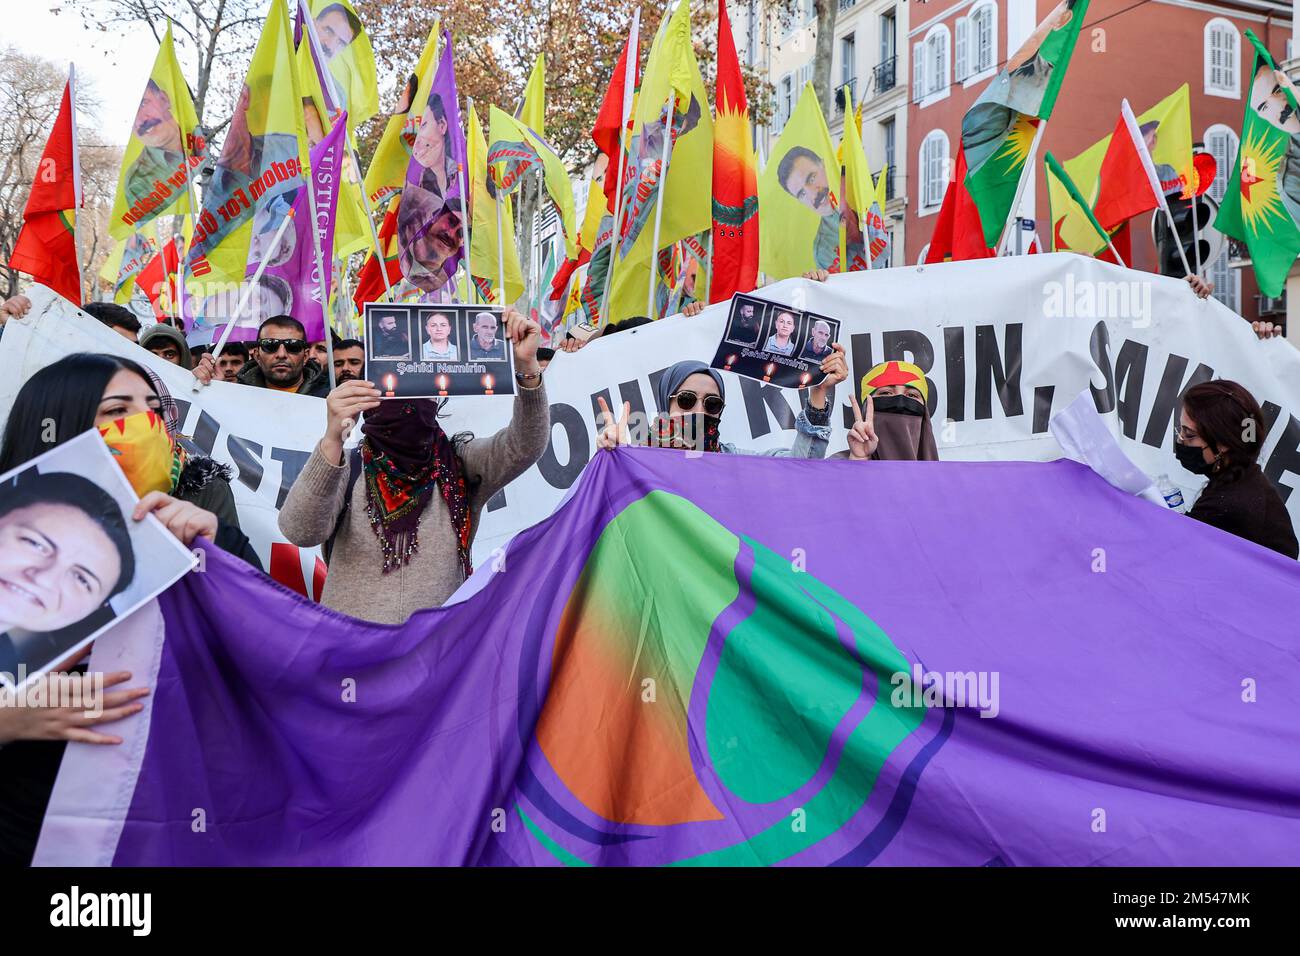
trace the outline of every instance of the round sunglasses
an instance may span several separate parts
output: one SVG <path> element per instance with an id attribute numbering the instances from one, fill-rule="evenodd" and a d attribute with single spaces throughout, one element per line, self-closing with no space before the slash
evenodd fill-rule
<path id="1" fill-rule="evenodd" d="M 670 401 L 675 399 L 683 412 L 690 412 L 700 400 L 700 396 L 693 390 L 682 390 L 669 397 Z M 725 406 L 723 398 L 717 395 L 712 395 L 703 396 L 702 405 L 705 414 L 713 416 L 720 416 Z"/>

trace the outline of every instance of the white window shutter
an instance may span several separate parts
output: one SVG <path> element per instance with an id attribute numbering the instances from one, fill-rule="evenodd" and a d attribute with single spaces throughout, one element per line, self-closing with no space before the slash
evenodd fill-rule
<path id="1" fill-rule="evenodd" d="M 1224 88 L 1228 90 L 1235 90 L 1239 82 L 1236 74 L 1237 54 L 1237 46 L 1238 38 L 1237 33 L 1224 29 Z"/>
<path id="2" fill-rule="evenodd" d="M 936 36 L 937 64 L 937 78 L 936 87 L 940 92 L 949 86 L 949 35 L 945 33 Z"/>
<path id="3" fill-rule="evenodd" d="M 954 61 L 955 65 L 954 82 L 961 82 L 973 71 L 969 69 L 969 48 L 970 20 L 965 17 L 959 17 L 956 22 L 955 47 Z"/>
<path id="4" fill-rule="evenodd" d="M 923 44 L 919 42 L 914 44 L 912 65 L 913 69 L 913 99 L 920 101 L 926 94 L 924 83 L 925 78 Z"/>
<path id="5" fill-rule="evenodd" d="M 974 39 L 975 52 L 972 57 L 974 64 L 972 72 L 982 72 L 991 68 L 995 63 L 994 48 L 994 26 L 996 15 L 996 8 L 992 6 L 986 6 L 980 12 L 975 24 Z"/>

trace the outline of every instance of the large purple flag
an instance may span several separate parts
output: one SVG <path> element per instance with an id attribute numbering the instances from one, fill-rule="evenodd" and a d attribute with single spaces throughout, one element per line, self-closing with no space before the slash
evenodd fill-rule
<path id="1" fill-rule="evenodd" d="M 1293 615 L 1300 598 L 1300 566 L 1284 557 L 1114 489 L 1078 463 L 828 463 L 631 448 L 597 455 L 556 515 L 516 536 L 503 558 L 480 570 L 448 606 L 418 613 L 403 626 L 368 625 L 320 608 L 210 548 L 205 573 L 189 575 L 161 599 L 166 639 L 136 647 L 156 672 L 148 711 L 124 723 L 122 749 L 69 745 L 37 862 L 151 864 L 842 865 L 1227 865 L 1292 863 L 1300 837 L 1300 666 Z"/>
<path id="2" fill-rule="evenodd" d="M 450 32 L 444 30 L 442 55 L 432 81 L 416 135 L 411 147 L 411 156 L 397 214 L 398 257 L 404 278 L 424 293 L 438 292 L 455 273 L 462 257 L 466 201 L 462 184 L 467 154 L 465 137 L 460 120 Z"/>

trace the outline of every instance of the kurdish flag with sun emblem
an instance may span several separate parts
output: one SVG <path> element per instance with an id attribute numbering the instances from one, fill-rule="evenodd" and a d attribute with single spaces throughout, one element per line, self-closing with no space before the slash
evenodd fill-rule
<path id="1" fill-rule="evenodd" d="M 1269 296 L 1281 296 L 1289 269 L 1300 253 L 1300 111 L 1294 86 L 1253 33 L 1245 31 L 1256 52 L 1251 87 L 1246 104 L 1237 158 L 1214 227 L 1247 245 L 1261 292 Z"/>
<path id="2" fill-rule="evenodd" d="M 1041 22 L 963 118 L 961 140 L 966 166 L 965 188 L 978 209 L 986 246 L 995 247 L 1006 224 L 1039 124 L 1047 119 L 1053 109 L 1090 0 L 1062 0 Z"/>

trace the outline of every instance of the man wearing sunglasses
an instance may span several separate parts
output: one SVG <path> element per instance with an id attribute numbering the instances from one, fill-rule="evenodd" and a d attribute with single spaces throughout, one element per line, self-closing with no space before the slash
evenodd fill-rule
<path id="1" fill-rule="evenodd" d="M 300 322 L 288 315 L 278 315 L 267 319 L 259 327 L 257 340 L 253 343 L 253 360 L 236 377 L 241 384 L 285 392 L 290 392 L 324 398 L 329 392 L 329 378 L 325 370 L 314 364 L 308 364 L 309 351 L 304 328 Z"/>

